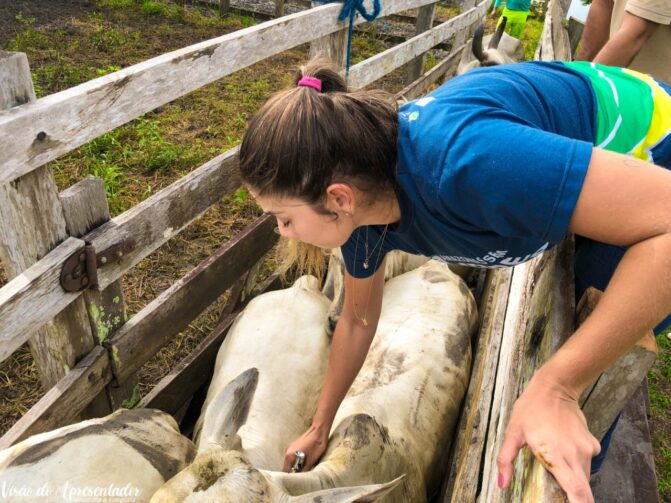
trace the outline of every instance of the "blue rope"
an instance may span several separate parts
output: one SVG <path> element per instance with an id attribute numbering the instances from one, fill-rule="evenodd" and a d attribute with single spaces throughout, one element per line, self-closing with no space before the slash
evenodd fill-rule
<path id="1" fill-rule="evenodd" d="M 369 14 L 363 4 L 363 0 L 314 0 L 320 3 L 334 3 L 343 1 L 343 7 L 339 16 L 339 21 L 343 21 L 349 18 L 349 22 L 346 59 L 346 77 L 348 77 L 351 64 L 351 44 L 352 40 L 354 23 L 357 12 L 363 16 L 365 20 L 370 22 L 377 18 L 381 10 L 381 5 L 380 0 L 373 0 L 373 11 Z"/>

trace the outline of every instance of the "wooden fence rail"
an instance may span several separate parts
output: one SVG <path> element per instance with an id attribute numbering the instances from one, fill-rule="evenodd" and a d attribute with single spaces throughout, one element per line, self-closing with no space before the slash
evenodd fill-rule
<path id="1" fill-rule="evenodd" d="M 63 291 L 60 285 L 60 276 L 63 264 L 68 257 L 77 251 L 84 250 L 85 241 L 70 237 L 44 258 L 12 280 L 0 289 L 0 361 L 5 360 L 37 330 L 79 297 L 79 293 L 68 293 Z"/>
<path id="2" fill-rule="evenodd" d="M 237 278 L 259 261 L 276 243 L 278 235 L 271 231 L 275 225 L 275 218 L 269 215 L 264 215 L 251 224 L 198 266 L 160 295 L 139 312 L 116 333 L 109 342 L 112 354 L 113 367 L 116 378 L 122 382 L 150 358 L 184 328 L 233 284 Z"/>
<path id="3" fill-rule="evenodd" d="M 267 22 L 171 52 L 104 76 L 0 114 L 0 183 L 11 181 L 105 133 L 131 120 L 220 78 L 289 49 L 341 30 L 346 25 L 337 20 L 341 5 L 328 4 Z M 382 16 L 432 3 L 432 0 L 396 0 L 383 3 Z M 360 17 L 356 22 L 365 22 Z"/>
<path id="4" fill-rule="evenodd" d="M 60 270 L 69 253 L 73 253 L 84 246 L 84 242 L 92 244 L 99 252 L 127 238 L 133 238 L 136 247 L 119 261 L 106 266 L 98 271 L 99 289 L 104 289 L 197 218 L 223 197 L 239 187 L 240 181 L 237 171 L 237 158 L 238 148 L 234 148 L 210 161 L 169 186 L 78 240 L 71 238 L 29 269 L 0 289 L 0 313 L 7 317 L 0 317 L 0 361 L 4 359 L 30 337 L 32 333 L 81 295 L 64 292 L 60 286 L 59 281 Z"/>
<path id="5" fill-rule="evenodd" d="M 484 1 L 463 13 L 394 47 L 373 56 L 352 67 L 349 76 L 349 85 L 355 89 L 364 87 L 403 65 L 413 60 L 428 50 L 455 35 L 467 30 L 482 19 L 490 2 Z"/>
<path id="6" fill-rule="evenodd" d="M 237 147 L 205 164 L 185 177 L 81 238 L 101 251 L 129 237 L 135 241 L 135 248 L 118 261 L 99 270 L 99 289 L 104 289 L 122 276 L 127 271 L 201 215 L 218 200 L 239 186 L 237 171 Z M 0 361 L 5 359 L 39 328 L 77 298 L 78 294 L 68 294 L 57 287 L 54 274 L 60 265 L 53 260 L 66 260 L 63 255 L 45 256 L 46 264 L 37 264 L 21 278 L 0 289 L 0 312 L 11 310 L 12 314 L 0 323 Z M 352 67 L 350 79 L 355 87 L 366 85 L 458 32 L 468 30 L 484 13 L 487 5 L 483 2 L 465 13 L 373 58 Z M 68 93 L 80 98 L 85 94 L 94 95 L 108 89 L 102 94 L 109 94 L 114 87 L 102 81 L 116 74 L 124 82 L 146 81 L 155 69 L 157 63 L 150 66 L 150 61 L 184 59 L 184 54 L 195 54 L 197 45 L 165 55 L 46 98 L 31 104 L 13 108 L 5 114 L 0 114 L 0 133 L 3 127 L 21 127 L 21 121 L 34 119 L 36 113 L 47 113 L 57 121 L 62 110 L 56 105 L 48 103 L 68 103 Z M 80 126 L 76 129 L 90 140 L 92 129 Z M 220 47 L 223 43 L 220 38 L 204 43 L 209 47 Z M 265 31 L 255 29 L 247 37 L 257 40 Z M 83 110 L 77 108 L 70 111 L 86 118 Z M 125 88 L 119 98 L 135 91 Z M 459 49 L 453 52 L 451 61 L 456 61 Z M 3 154 L 11 156 L 8 151 L 0 151 L 0 163 Z M 389 11 L 399 10 L 402 6 L 394 5 Z M 25 284 L 25 277 L 31 277 L 30 284 Z M 146 97 L 135 95 L 143 103 Z M 163 94 L 148 90 L 149 94 Z M 13 151 L 21 151 L 18 144 Z M 402 0 L 411 3 L 418 0 Z M 78 102 L 77 107 L 84 106 Z"/>
<path id="7" fill-rule="evenodd" d="M 22 178 L 55 158 L 116 127 L 215 80 L 295 46 L 320 38 L 314 45 L 340 55 L 344 54 L 345 24 L 335 22 L 341 6 L 334 4 L 321 6 L 175 51 L 39 100 L 0 113 L 0 184 Z M 261 217 L 148 305 L 80 361 L 0 440 L 0 449 L 30 436 L 71 422 L 107 386 L 123 382 L 232 285 L 270 250 L 276 241 L 271 217 Z M 240 185 L 236 148 L 218 156 L 143 202 L 78 238 L 70 237 L 0 290 L 0 359 L 6 358 L 38 328 L 82 295 L 63 292 L 57 281 L 65 258 L 89 242 L 100 252 L 129 237 L 135 246 L 118 261 L 98 269 L 99 290 L 103 290 Z M 350 86 L 364 87 L 407 62 L 415 62 L 425 51 L 454 37 L 451 55 L 399 93 L 410 100 L 455 70 L 465 37 L 485 14 L 489 2 L 472 3 L 462 14 L 431 29 L 430 14 L 433 2 L 425 0 L 396 0 L 384 3 L 382 16 L 426 5 L 422 33 L 405 42 L 351 68 Z M 208 377 L 215 353 L 233 318 L 228 315 L 205 341 L 147 396 L 147 405 L 162 405 L 174 413 Z M 275 277 L 260 290 L 278 286 Z"/>
<path id="8" fill-rule="evenodd" d="M 150 358 L 227 289 L 239 275 L 256 262 L 271 248 L 279 237 L 271 231 L 274 221 L 268 216 L 263 216 L 255 221 L 144 308 L 114 334 L 105 344 L 109 351 L 99 346 L 95 348 L 64 377 L 0 439 L 0 449 L 11 445 L 31 435 L 67 424 L 81 412 L 104 387 L 115 379 L 122 382 Z"/>

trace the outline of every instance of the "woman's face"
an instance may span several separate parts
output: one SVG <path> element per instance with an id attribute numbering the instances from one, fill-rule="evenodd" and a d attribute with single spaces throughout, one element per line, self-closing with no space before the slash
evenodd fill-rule
<path id="1" fill-rule="evenodd" d="M 276 218 L 280 235 L 287 238 L 293 238 L 318 247 L 330 249 L 342 246 L 350 236 L 354 229 L 353 219 L 347 217 L 344 211 L 334 207 L 333 211 L 338 215 L 337 219 L 334 215 L 317 213 L 309 204 L 298 199 L 277 197 L 265 197 L 257 195 L 254 191 L 250 191 L 265 213 L 271 214 Z"/>

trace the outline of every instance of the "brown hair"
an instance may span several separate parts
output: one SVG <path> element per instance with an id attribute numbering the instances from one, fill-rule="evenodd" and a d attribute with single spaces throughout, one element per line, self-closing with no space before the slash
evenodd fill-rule
<path id="1" fill-rule="evenodd" d="M 289 197 L 303 200 L 319 213 L 328 214 L 323 203 L 327 187 L 333 183 L 344 182 L 355 186 L 368 196 L 365 204 L 394 193 L 396 187 L 395 170 L 398 120 L 395 99 L 389 94 L 378 90 L 349 92 L 344 79 L 335 66 L 322 57 L 316 57 L 301 67 L 294 80 L 295 85 L 272 96 L 253 117 L 242 142 L 239 155 L 242 180 L 262 196 Z M 303 243 L 288 243 L 285 252 L 287 262 L 295 266 L 299 273 L 312 273 L 320 277 L 324 266 L 322 249 Z M 296 85 L 301 77 L 314 77 L 321 81 L 321 92 L 313 88 Z"/>
<path id="2" fill-rule="evenodd" d="M 322 202 L 328 185 L 337 182 L 351 183 L 361 190 L 376 194 L 393 192 L 396 186 L 395 177 L 397 122 L 396 107 L 392 96 L 381 91 L 364 91 L 348 92 L 346 83 L 335 67 L 326 60 L 318 56 L 301 68 L 295 79 L 296 84 L 302 77 L 311 76 L 322 82 L 322 91 L 297 85 L 273 95 L 252 119 L 242 142 L 239 156 L 242 179 L 261 195 L 298 198 L 314 206 L 317 211 L 323 210 Z"/>

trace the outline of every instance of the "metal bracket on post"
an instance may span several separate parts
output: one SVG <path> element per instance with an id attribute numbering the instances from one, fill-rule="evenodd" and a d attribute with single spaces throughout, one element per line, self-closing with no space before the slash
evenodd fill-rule
<path id="1" fill-rule="evenodd" d="M 119 261 L 125 254 L 131 251 L 135 248 L 135 239 L 129 238 L 113 245 L 98 253 L 93 245 L 87 243 L 85 248 L 74 253 L 65 261 L 61 272 L 60 281 L 62 288 L 67 292 L 78 292 L 92 286 L 96 286 L 98 282 L 97 270 L 104 265 Z"/>

